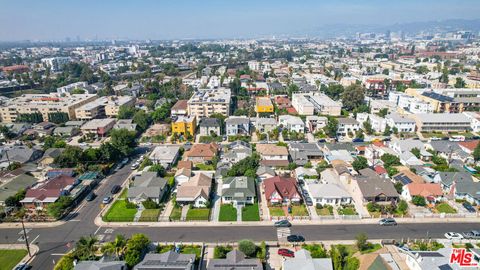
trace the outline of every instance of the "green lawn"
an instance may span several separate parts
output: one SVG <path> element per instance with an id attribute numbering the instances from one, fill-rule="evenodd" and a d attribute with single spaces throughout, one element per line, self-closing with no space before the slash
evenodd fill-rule
<path id="1" fill-rule="evenodd" d="M 195 245 L 181 245 L 180 252 L 182 254 L 195 254 L 197 258 L 200 258 L 201 254 L 201 246 Z M 176 248 L 172 245 L 158 245 L 156 251 L 157 249 L 157 253 L 164 253 L 174 249 Z"/>
<path id="2" fill-rule="evenodd" d="M 354 207 L 343 207 L 338 209 L 338 214 L 341 215 L 357 215 L 357 213 Z"/>
<path id="3" fill-rule="evenodd" d="M 365 250 L 361 251 L 362 254 L 372 253 L 382 248 L 381 244 L 377 244 L 379 243 L 375 244 L 371 244 L 371 247 Z"/>
<path id="4" fill-rule="evenodd" d="M 219 219 L 219 221 L 237 221 L 237 209 L 230 204 L 222 204 L 220 208 Z"/>
<path id="5" fill-rule="evenodd" d="M 209 208 L 192 208 L 188 210 L 186 218 L 187 221 L 203 220 L 207 220 L 208 222 L 210 210 Z"/>
<path id="6" fill-rule="evenodd" d="M 215 170 L 214 166 L 212 164 L 208 164 L 207 166 L 207 164 L 199 163 L 200 164 L 196 164 L 194 167 L 198 168 L 198 170 L 207 171 Z"/>
<path id="7" fill-rule="evenodd" d="M 147 222 L 158 221 L 158 216 L 160 215 L 161 209 L 145 209 L 142 213 L 140 218 L 139 221 L 143 221 Z"/>
<path id="8" fill-rule="evenodd" d="M 104 221 L 111 222 L 126 222 L 133 221 L 137 210 L 136 208 L 130 209 L 126 208 L 126 201 L 124 200 L 116 200 L 107 212 L 104 217 Z"/>
<path id="9" fill-rule="evenodd" d="M 178 206 L 180 205 L 175 205 L 172 210 L 171 214 L 170 215 L 170 219 L 173 220 L 180 220 L 181 218 L 182 211 L 182 207 Z"/>
<path id="10" fill-rule="evenodd" d="M 4 250 L 0 250 L 0 270 L 12 270 L 27 254 L 27 250 L 21 249 L 2 249 Z"/>
<path id="11" fill-rule="evenodd" d="M 305 205 L 301 204 L 302 205 L 292 205 L 292 216 L 307 216 L 309 215 Z"/>
<path id="12" fill-rule="evenodd" d="M 282 207 L 280 206 L 270 206 L 269 208 L 270 216 L 285 216 L 285 213 Z"/>
<path id="13" fill-rule="evenodd" d="M 316 211 L 318 215 L 323 216 L 328 216 L 333 214 L 333 210 L 331 213 L 330 210 L 330 209 L 326 207 L 322 208 L 316 208 Z"/>
<path id="14" fill-rule="evenodd" d="M 440 213 L 454 214 L 458 212 L 457 211 L 449 205 L 446 203 L 442 203 L 435 206 L 436 210 Z"/>
<path id="15" fill-rule="evenodd" d="M 247 205 L 242 208 L 242 221 L 260 221 L 260 219 L 258 203 L 256 203 L 252 205 Z"/>

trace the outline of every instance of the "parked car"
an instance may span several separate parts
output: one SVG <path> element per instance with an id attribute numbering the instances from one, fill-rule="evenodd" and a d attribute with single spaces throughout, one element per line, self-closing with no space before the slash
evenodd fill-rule
<path id="1" fill-rule="evenodd" d="M 444 234 L 445 238 L 449 239 L 450 240 L 461 240 L 465 238 L 459 233 L 453 232 L 448 232 Z"/>
<path id="2" fill-rule="evenodd" d="M 480 231 L 473 230 L 468 232 L 463 232 L 463 237 L 467 239 L 479 239 L 480 237 Z"/>
<path id="3" fill-rule="evenodd" d="M 274 223 L 275 228 L 276 227 L 291 227 L 291 223 L 287 220 L 281 220 Z"/>
<path id="4" fill-rule="evenodd" d="M 93 192 L 92 192 L 88 194 L 85 199 L 87 201 L 92 201 L 96 198 L 96 194 Z"/>
<path id="5" fill-rule="evenodd" d="M 465 202 L 462 204 L 463 206 L 467 211 L 471 213 L 475 213 L 476 211 L 474 207 L 470 204 L 466 202 Z"/>
<path id="6" fill-rule="evenodd" d="M 291 257 L 291 258 L 295 257 L 295 256 L 294 252 L 288 249 L 283 248 L 279 248 L 277 253 L 278 255 L 286 257 Z"/>
<path id="7" fill-rule="evenodd" d="M 121 189 L 120 185 L 114 185 L 111 190 L 111 194 L 115 194 L 119 192 Z"/>
<path id="8" fill-rule="evenodd" d="M 305 200 L 305 204 L 308 206 L 313 206 L 313 202 L 311 198 L 310 197 L 306 197 Z"/>
<path id="9" fill-rule="evenodd" d="M 104 198 L 103 197 L 102 203 L 105 204 L 109 204 L 112 200 L 113 199 L 109 196 Z"/>
<path id="10" fill-rule="evenodd" d="M 139 163 L 135 162 L 137 163 L 133 163 L 131 166 L 131 169 L 134 170 L 138 168 L 139 167 Z"/>
<path id="11" fill-rule="evenodd" d="M 17 265 L 14 269 L 15 270 L 25 270 L 32 269 L 32 266 L 29 265 L 25 263 L 21 263 Z"/>
<path id="12" fill-rule="evenodd" d="M 357 143 L 365 142 L 364 141 L 364 139 L 360 138 L 354 138 L 352 141 L 352 142 Z"/>
<path id="13" fill-rule="evenodd" d="M 304 242 L 305 240 L 305 238 L 303 236 L 299 235 L 290 235 L 288 236 L 287 237 L 287 241 L 290 242 Z"/>
<path id="14" fill-rule="evenodd" d="M 396 223 L 395 219 L 391 218 L 384 218 L 380 220 L 379 223 L 382 226 L 395 226 L 397 225 L 397 221 Z"/>
<path id="15" fill-rule="evenodd" d="M 122 165 L 126 165 L 128 163 L 129 159 L 127 156 L 126 158 L 124 158 L 121 162 Z"/>

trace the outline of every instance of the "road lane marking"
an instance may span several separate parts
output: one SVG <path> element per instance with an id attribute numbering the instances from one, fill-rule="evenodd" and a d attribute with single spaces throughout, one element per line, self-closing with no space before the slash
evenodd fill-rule
<path id="1" fill-rule="evenodd" d="M 282 239 L 286 239 L 287 237 L 291 235 L 291 232 L 290 228 L 278 228 L 277 231 L 277 236 L 279 240 Z"/>
<path id="2" fill-rule="evenodd" d="M 26 235 L 27 234 L 33 229 L 27 228 L 26 228 L 25 231 Z M 18 234 L 20 235 L 24 234 L 23 230 L 20 230 Z"/>
<path id="3" fill-rule="evenodd" d="M 105 230 L 105 234 L 112 234 L 114 231 L 114 229 L 109 228 Z"/>
<path id="4" fill-rule="evenodd" d="M 40 235 L 38 235 L 30 242 L 33 243 L 38 239 Z"/>
<path id="5" fill-rule="evenodd" d="M 94 233 L 95 236 L 102 227 L 100 227 L 102 226 L 98 227 L 96 231 Z"/>
<path id="6" fill-rule="evenodd" d="M 79 219 L 73 219 L 68 221 L 72 222 L 78 222 L 82 220 Z"/>
<path id="7" fill-rule="evenodd" d="M 56 256 L 63 256 L 67 254 L 65 253 L 52 253 L 49 255 Z"/>

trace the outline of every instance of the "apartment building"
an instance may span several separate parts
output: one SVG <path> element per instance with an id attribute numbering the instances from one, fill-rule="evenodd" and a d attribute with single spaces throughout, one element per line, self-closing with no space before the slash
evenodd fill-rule
<path id="1" fill-rule="evenodd" d="M 358 113 L 356 119 L 360 124 L 363 129 L 363 127 L 365 122 L 369 122 L 372 128 L 375 132 L 384 132 L 386 127 L 387 122 L 386 119 L 374 114 L 362 113 Z"/>
<path id="2" fill-rule="evenodd" d="M 216 89 L 202 89 L 196 90 L 192 97 L 188 100 L 187 105 L 187 110 L 189 115 L 194 116 L 198 118 L 209 117 L 213 114 L 218 113 L 228 117 L 230 112 L 231 94 L 231 90 L 227 88 L 220 88 Z"/>
<path id="3" fill-rule="evenodd" d="M 304 133 L 305 129 L 305 124 L 301 118 L 296 116 L 288 115 L 280 115 L 278 119 L 279 125 L 281 125 L 286 129 L 291 132 Z"/>
<path id="4" fill-rule="evenodd" d="M 51 93 L 49 94 L 26 94 L 19 97 L 13 98 L 5 101 L 0 108 L 0 122 L 9 123 L 15 122 L 18 115 L 23 114 L 41 113 L 44 121 L 48 121 L 48 113 L 63 112 L 68 114 L 70 120 L 74 120 L 77 119 L 75 110 L 80 107 L 97 99 L 99 96 L 92 94 L 62 95 L 55 93 Z"/>
<path id="5" fill-rule="evenodd" d="M 292 95 L 292 105 L 295 109 L 300 115 L 313 115 L 317 113 L 323 115 L 340 116 L 342 106 L 341 102 L 334 101 L 329 97 L 324 94 L 297 93 Z"/>
<path id="6" fill-rule="evenodd" d="M 256 100 L 256 104 L 255 111 L 258 113 L 273 113 L 274 111 L 274 107 L 269 97 L 257 97 Z"/>
<path id="7" fill-rule="evenodd" d="M 388 115 L 385 118 L 387 125 L 392 128 L 396 128 L 399 132 L 414 132 L 416 127 L 416 121 L 403 115 L 400 115 L 396 113 L 393 113 Z"/>
<path id="8" fill-rule="evenodd" d="M 117 116 L 121 106 L 135 106 L 135 98 L 130 96 L 109 96 L 107 97 L 101 97 L 78 108 L 75 111 L 77 119 L 84 120 L 88 120 L 97 118 L 110 117 L 115 117 Z"/>
<path id="9" fill-rule="evenodd" d="M 70 57 L 52 57 L 50 58 L 45 58 L 41 59 L 42 64 L 46 67 L 51 69 L 54 72 L 61 71 L 63 68 L 63 66 L 72 61 Z"/>
<path id="10" fill-rule="evenodd" d="M 436 131 L 464 131 L 471 130 L 471 121 L 466 115 L 459 113 L 433 113 L 431 114 L 417 114 L 413 115 L 413 119 L 414 118 L 419 131 L 423 132 Z"/>
<path id="11" fill-rule="evenodd" d="M 195 134 L 196 124 L 196 117 L 194 116 L 179 116 L 179 117 L 175 119 L 172 123 L 172 132 L 174 133 L 181 134 L 186 136 L 188 132 L 188 134 L 193 136 Z"/>
<path id="12" fill-rule="evenodd" d="M 409 95 L 425 102 L 429 103 L 434 112 L 441 113 L 460 113 L 466 111 L 478 111 L 480 108 L 480 90 L 470 89 L 463 89 L 458 90 L 446 89 L 431 89 L 426 91 L 422 90 L 414 89 L 408 89 L 404 92 Z"/>

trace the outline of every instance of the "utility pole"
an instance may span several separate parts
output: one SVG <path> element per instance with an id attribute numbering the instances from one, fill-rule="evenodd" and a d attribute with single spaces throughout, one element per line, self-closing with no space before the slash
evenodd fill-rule
<path id="1" fill-rule="evenodd" d="M 23 217 L 22 217 L 21 221 L 23 230 L 23 234 L 25 241 L 28 253 L 30 257 L 32 256 L 31 253 L 28 240 L 26 233 L 26 230 L 25 229 Z"/>

